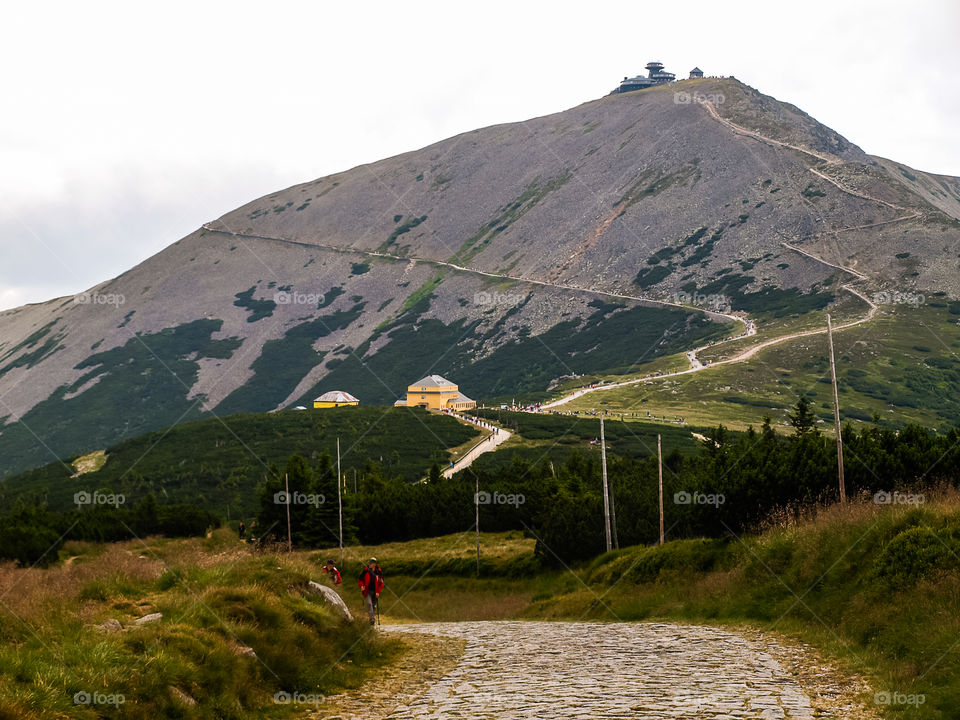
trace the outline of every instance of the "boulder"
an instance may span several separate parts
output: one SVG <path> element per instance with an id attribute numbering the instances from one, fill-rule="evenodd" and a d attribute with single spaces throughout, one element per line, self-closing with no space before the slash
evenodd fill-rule
<path id="1" fill-rule="evenodd" d="M 336 591 L 329 587 L 313 581 L 309 581 L 308 585 L 311 590 L 321 595 L 325 601 L 334 606 L 343 616 L 346 620 L 351 621 L 353 620 L 352 614 L 342 599 Z"/>
<path id="2" fill-rule="evenodd" d="M 143 625 L 151 623 L 160 621 L 163 617 L 162 613 L 157 612 L 151 613 L 135 620 L 133 624 L 139 625 Z"/>

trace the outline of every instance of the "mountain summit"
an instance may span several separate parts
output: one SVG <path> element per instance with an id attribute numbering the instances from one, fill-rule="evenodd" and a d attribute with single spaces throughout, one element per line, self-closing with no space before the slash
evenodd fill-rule
<path id="1" fill-rule="evenodd" d="M 126 273 L 76 296 L 0 312 L 0 454 L 5 474 L 207 414 L 273 410 L 307 403 L 326 390 L 345 390 L 366 403 L 393 403 L 417 377 L 443 374 L 480 401 L 522 393 L 533 398 L 561 376 L 611 370 L 628 373 L 640 364 L 739 331 L 733 314 L 751 312 L 761 304 L 826 306 L 853 272 L 877 289 L 928 290 L 960 295 L 956 258 L 960 252 L 960 179 L 924 173 L 866 153 L 801 111 L 730 79 L 692 79 L 604 97 L 553 115 L 475 130 L 408 153 L 275 192 L 215 219 Z M 690 307 L 686 300 L 703 292 L 723 299 L 709 308 Z"/>

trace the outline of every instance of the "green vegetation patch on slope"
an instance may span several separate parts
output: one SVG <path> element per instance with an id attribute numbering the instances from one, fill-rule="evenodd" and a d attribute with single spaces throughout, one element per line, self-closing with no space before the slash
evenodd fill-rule
<path id="1" fill-rule="evenodd" d="M 236 339 L 212 340 L 211 336 L 220 330 L 223 321 L 216 319 L 202 319 L 150 334 L 139 334 L 121 346 L 92 355 L 75 367 L 84 372 L 76 382 L 60 387 L 46 400 L 36 405 L 17 422 L 0 428 L 0 476 L 6 477 L 14 473 L 79 451 L 101 449 L 122 439 L 187 420 L 201 417 L 204 396 L 186 397 L 198 378 L 200 358 L 229 359 L 241 342 Z"/>
<path id="2" fill-rule="evenodd" d="M 565 185 L 573 177 L 568 169 L 544 183 L 539 176 L 531 182 L 519 196 L 502 208 L 497 216 L 482 227 L 472 236 L 465 241 L 457 252 L 449 261 L 454 264 L 464 265 L 480 252 L 498 235 L 506 230 L 516 221 L 532 209 L 549 194 Z"/>
<path id="3" fill-rule="evenodd" d="M 276 302 L 270 300 L 254 299 L 253 295 L 256 290 L 256 286 L 253 286 L 246 291 L 240 292 L 235 295 L 236 299 L 234 305 L 248 310 L 250 314 L 247 318 L 247 322 L 252 323 L 264 318 L 272 316 L 273 312 L 276 307 Z"/>
<path id="4" fill-rule="evenodd" d="M 478 352 L 502 332 L 502 327 L 495 327 L 482 336 L 475 333 L 479 320 L 470 325 L 463 319 L 447 325 L 436 319 L 416 319 L 415 311 L 427 308 L 425 300 L 405 314 L 386 333 L 390 341 L 374 354 L 368 356 L 369 342 L 338 364 L 318 385 L 300 399 L 304 403 L 322 387 L 368 387 L 368 402 L 389 403 L 402 396 L 407 385 L 427 373 L 437 372 L 458 383 L 465 394 L 481 401 L 522 392 L 533 398 L 544 394 L 554 377 L 612 370 L 624 374 L 650 359 L 679 352 L 691 346 L 729 333 L 729 326 L 714 323 L 701 314 L 679 310 L 644 307 L 625 308 L 595 301 L 596 310 L 588 318 L 563 321 L 536 337 L 521 331 L 518 338 L 506 342 L 485 358 L 477 359 Z"/>
<path id="5" fill-rule="evenodd" d="M 692 179 L 694 184 L 698 181 L 701 175 L 696 163 L 688 163 L 677 170 L 666 174 L 658 170 L 650 169 L 643 171 L 637 179 L 613 205 L 614 208 L 620 207 L 619 217 L 625 214 L 630 207 L 644 199 L 654 197 L 674 186 L 685 185 Z"/>
<path id="6" fill-rule="evenodd" d="M 427 220 L 427 215 L 416 217 L 412 217 L 401 223 L 404 216 L 400 215 L 395 217 L 395 222 L 400 223 L 389 235 L 387 240 L 378 247 L 378 252 L 385 252 L 394 244 L 400 236 L 409 232 L 414 229 Z"/>
<path id="7" fill-rule="evenodd" d="M 736 273 L 726 274 L 707 284 L 695 289 L 702 294 L 721 294 L 729 297 L 735 310 L 741 310 L 761 316 L 767 315 L 777 318 L 789 315 L 799 315 L 816 310 L 821 310 L 836 298 L 832 292 L 818 292 L 804 293 L 797 288 L 783 289 L 772 287 L 764 287 L 755 292 L 746 292 L 743 288 L 755 281 L 754 277 Z"/>
<path id="8" fill-rule="evenodd" d="M 0 358 L 0 376 L 13 369 L 20 367 L 31 368 L 61 348 L 60 341 L 63 337 L 62 333 L 51 337 L 47 337 L 59 320 L 53 320 L 33 333 L 3 354 Z M 20 350 L 35 348 L 4 365 L 1 364 Z M 42 339 L 43 343 L 36 347 Z"/>
<path id="9" fill-rule="evenodd" d="M 271 410 L 282 404 L 299 383 L 323 358 L 326 353 L 318 353 L 313 346 L 320 339 L 338 330 L 345 329 L 362 314 L 365 303 L 358 303 L 348 310 L 318 317 L 290 328 L 282 338 L 265 342 L 260 354 L 250 367 L 254 370 L 254 376 L 224 399 L 215 410 L 221 414 L 230 414 L 238 412 L 259 412 Z"/>
<path id="10" fill-rule="evenodd" d="M 127 506 L 151 492 L 163 503 L 192 502 L 233 516 L 251 513 L 258 505 L 257 489 L 272 465 L 282 466 L 294 452 L 314 460 L 322 451 L 335 455 L 336 439 L 340 438 L 342 466 L 346 474 L 372 460 L 380 464 L 385 475 L 411 481 L 421 479 L 432 462 L 447 463 L 447 450 L 477 437 L 477 431 L 447 416 L 431 414 L 417 408 L 390 408 L 361 406 L 263 414 L 244 414 L 187 423 L 124 441 L 108 449 L 106 464 L 99 470 L 71 480 L 72 466 L 57 462 L 21 474 L 0 484 L 2 504 L 9 507 L 18 501 L 46 502 L 53 511 L 73 508 L 73 495 L 79 489 L 125 494 Z"/>

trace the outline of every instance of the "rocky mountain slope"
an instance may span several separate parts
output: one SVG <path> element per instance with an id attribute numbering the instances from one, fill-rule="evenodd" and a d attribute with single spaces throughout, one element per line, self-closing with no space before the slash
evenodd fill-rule
<path id="1" fill-rule="evenodd" d="M 0 312 L 0 473 L 8 474 L 70 453 L 101 448 L 124 438 L 212 413 L 263 411 L 305 403 L 324 390 L 345 389 L 366 403 L 392 403 L 414 379 L 433 372 L 450 376 L 477 400 L 541 393 L 559 376 L 614 369 L 626 372 L 649 360 L 740 331 L 728 312 L 825 307 L 851 276 L 831 264 L 854 268 L 877 290 L 960 292 L 960 179 L 926 174 L 867 154 L 799 110 L 728 79 L 689 81 L 596 100 L 554 115 L 472 131 L 406 154 L 275 192 L 214 220 L 126 273 L 81 295 Z M 706 288 L 712 303 L 697 307 Z"/>

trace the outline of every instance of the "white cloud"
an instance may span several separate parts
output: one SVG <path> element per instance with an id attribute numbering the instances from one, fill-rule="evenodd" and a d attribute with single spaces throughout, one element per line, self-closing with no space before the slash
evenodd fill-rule
<path id="1" fill-rule="evenodd" d="M 768 94 L 797 105 L 868 151 L 929 171 L 960 175 L 960 152 L 954 127 L 960 108 L 960 88 L 954 79 L 960 60 L 960 8 L 951 0 L 922 0 L 913 3 L 809 0 L 801 6 L 763 2 L 718 3 L 699 0 L 659 9 L 633 2 L 555 3 L 488 2 L 477 6 L 430 1 L 417 3 L 231 2 L 141 4 L 118 1 L 23 3 L 5 11 L 0 60 L 6 72 L 0 130 L 0 308 L 41 293 L 72 294 L 122 271 L 213 217 L 272 190 L 435 142 L 458 132 L 558 111 L 607 93 L 625 75 L 640 72 L 649 59 L 659 59 L 682 77 L 694 64 L 713 74 L 733 75 Z"/>

